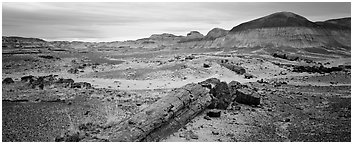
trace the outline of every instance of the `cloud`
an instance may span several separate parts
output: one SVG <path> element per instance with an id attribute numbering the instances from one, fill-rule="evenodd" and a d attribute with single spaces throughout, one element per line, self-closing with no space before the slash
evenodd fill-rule
<path id="1" fill-rule="evenodd" d="M 164 32 L 184 35 L 191 30 L 196 30 L 205 34 L 214 27 L 219 27 L 229 29 L 243 22 L 279 11 L 291 11 L 304 16 L 311 20 L 321 20 L 346 16 L 350 16 L 350 3 L 120 3 L 78 3 L 65 2 L 61 3 L 3 3 L 3 35 L 14 35 L 56 39 L 65 39 L 72 38 L 85 40 L 86 39 L 103 39 L 121 38 L 117 40 L 125 40 L 128 38 L 141 38 L 156 33 L 164 33 Z"/>

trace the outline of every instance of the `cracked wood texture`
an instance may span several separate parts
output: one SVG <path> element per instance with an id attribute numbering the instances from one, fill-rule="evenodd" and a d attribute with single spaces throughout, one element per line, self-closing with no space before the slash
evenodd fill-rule
<path id="1" fill-rule="evenodd" d="M 192 83 L 193 84 L 188 84 L 180 88 L 174 90 L 166 96 L 156 102 L 122 123 L 121 127 L 116 130 L 109 138 L 110 141 L 123 141 L 127 142 L 150 141 L 158 141 L 168 136 L 179 129 L 186 124 L 198 114 L 204 110 L 211 102 L 211 97 L 209 93 L 209 89 L 202 87 L 201 85 Z"/>

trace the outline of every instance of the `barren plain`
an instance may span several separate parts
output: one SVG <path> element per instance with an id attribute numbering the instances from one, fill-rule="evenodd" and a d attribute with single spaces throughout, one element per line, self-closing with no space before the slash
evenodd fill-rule
<path id="1" fill-rule="evenodd" d="M 334 46 L 322 41 L 330 39 L 331 35 L 309 41 L 310 34 L 303 34 L 306 40 L 288 38 L 269 46 L 269 40 L 262 36 L 254 38 L 253 32 L 274 35 L 273 30 L 260 30 L 237 33 L 241 28 L 223 32 L 215 38 L 209 35 L 204 38 L 197 32 L 192 32 L 185 37 L 172 36 L 167 34 L 153 35 L 149 38 L 125 42 L 98 43 L 78 42 L 50 42 L 31 38 L 3 37 L 2 64 L 2 141 L 125 141 L 204 142 L 259 142 L 266 141 L 275 142 L 304 141 L 347 142 L 351 141 L 351 66 L 350 41 L 343 44 Z M 170 105 L 175 108 L 167 109 L 172 111 L 163 114 L 161 110 Z M 182 103 L 178 105 L 173 100 L 176 96 Z M 217 46 L 221 40 L 226 41 L 223 45 Z M 319 35 L 321 31 L 314 31 L 314 35 Z M 154 118 L 164 118 L 154 121 L 148 120 Z M 285 27 L 275 31 L 286 31 Z M 289 46 L 281 45 L 290 41 Z M 249 40 L 247 41 L 236 37 L 241 37 Z M 301 33 L 290 34 L 297 36 Z M 287 13 L 278 13 L 287 16 Z M 229 45 L 234 37 L 233 44 Z"/>

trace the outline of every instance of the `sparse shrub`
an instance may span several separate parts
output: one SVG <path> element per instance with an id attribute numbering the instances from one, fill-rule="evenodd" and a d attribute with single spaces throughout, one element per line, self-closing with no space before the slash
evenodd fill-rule
<path id="1" fill-rule="evenodd" d="M 125 118 L 126 116 L 124 112 L 121 112 L 123 111 L 119 109 L 117 104 L 113 104 L 115 105 L 106 105 L 105 107 L 106 119 L 106 123 L 104 125 L 105 127 L 109 127 L 119 122 Z"/>
<path id="2" fill-rule="evenodd" d="M 82 133 L 79 129 L 79 127 L 75 125 L 69 113 L 70 112 L 69 107 L 62 111 L 66 114 L 69 120 L 69 126 L 67 130 L 59 136 L 55 138 L 55 141 L 58 142 L 62 141 L 69 142 L 78 142 L 84 138 L 84 134 L 83 136 Z"/>

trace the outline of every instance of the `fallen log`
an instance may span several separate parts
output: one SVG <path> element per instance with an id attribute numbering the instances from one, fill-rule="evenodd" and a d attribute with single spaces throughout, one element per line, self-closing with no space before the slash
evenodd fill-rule
<path id="1" fill-rule="evenodd" d="M 109 141 L 122 142 L 128 142 L 151 141 L 158 141 L 168 136 L 176 131 L 186 124 L 192 119 L 200 113 L 205 110 L 207 106 L 211 103 L 212 98 L 210 94 L 210 90 L 201 86 L 202 85 L 191 83 L 193 84 L 188 84 L 180 88 L 174 90 L 165 97 L 164 97 L 135 115 L 124 122 L 117 128 L 116 128 L 109 137 Z"/>

